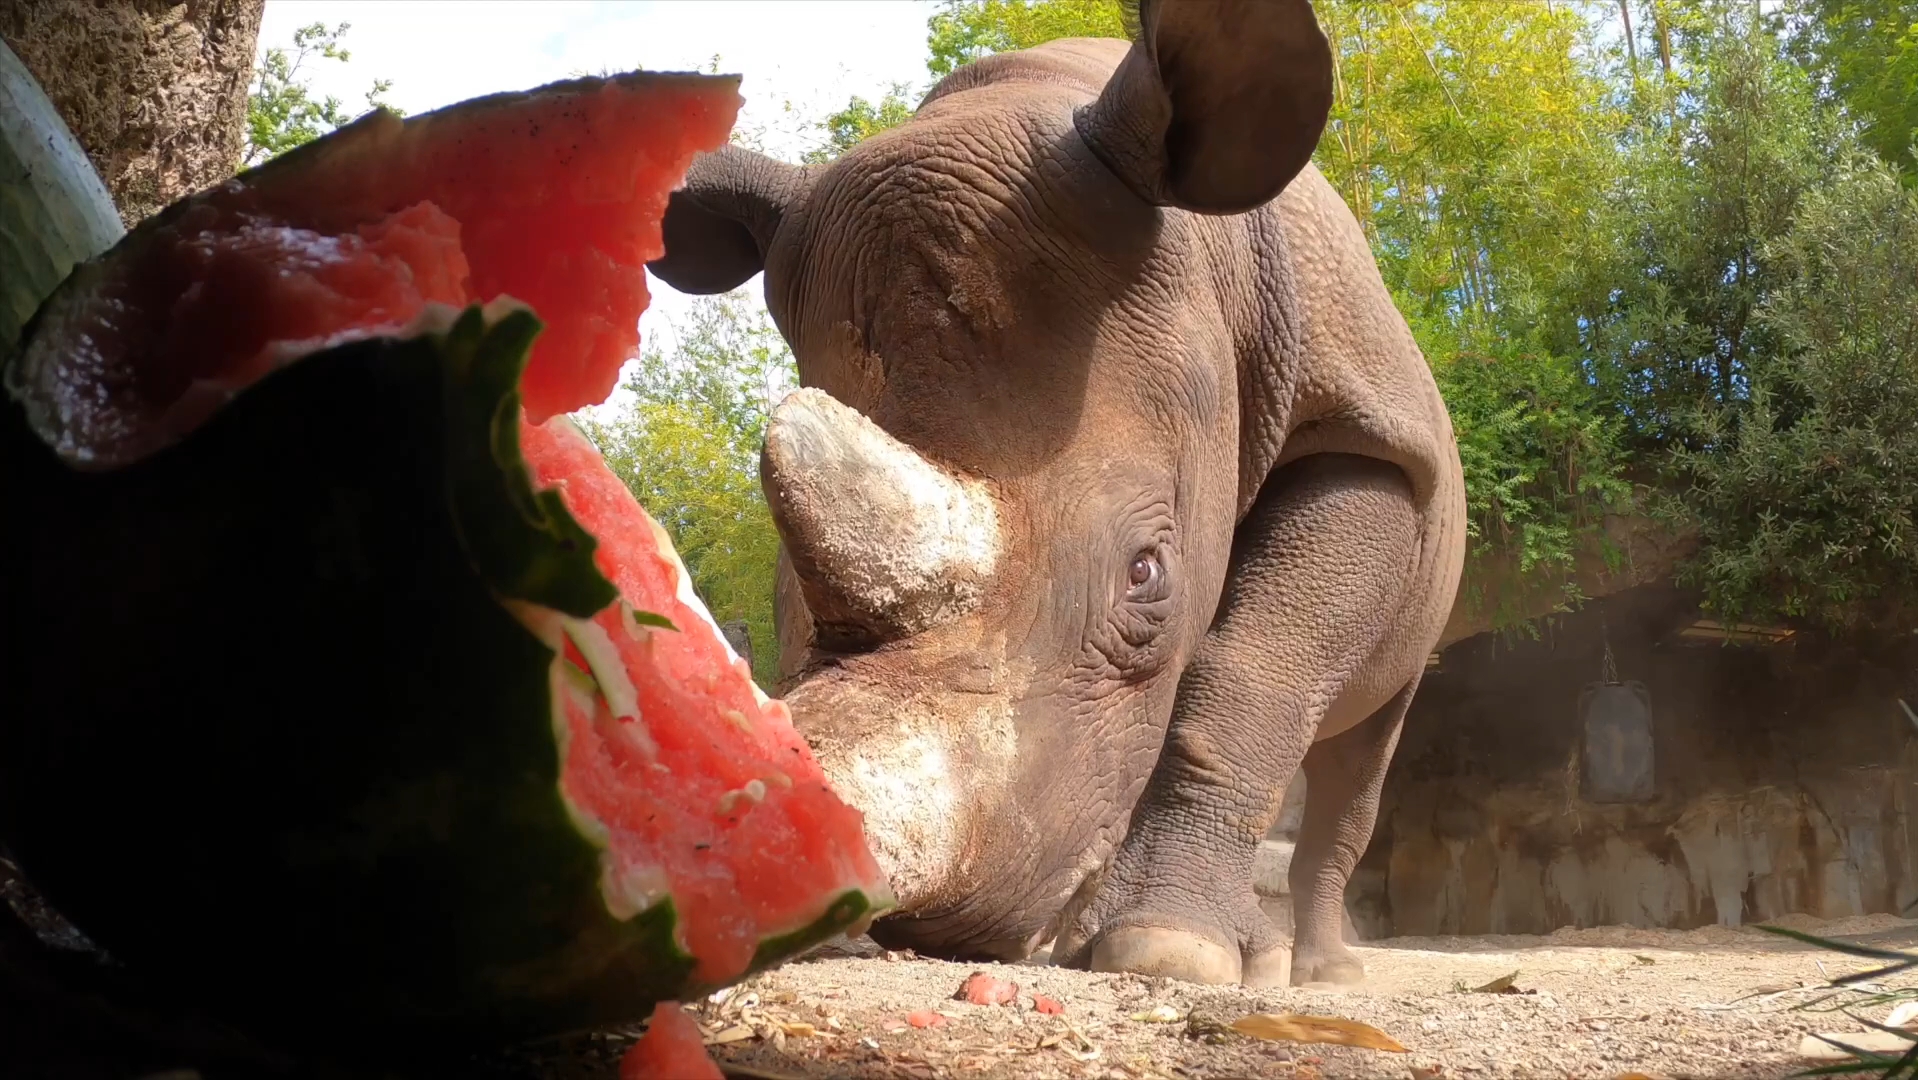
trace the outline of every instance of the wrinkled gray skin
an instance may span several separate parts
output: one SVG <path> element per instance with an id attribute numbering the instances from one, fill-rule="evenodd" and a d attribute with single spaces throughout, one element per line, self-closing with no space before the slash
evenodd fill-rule
<path id="1" fill-rule="evenodd" d="M 769 427 L 762 476 L 785 547 L 779 601 L 786 700 L 837 789 L 860 809 L 903 908 L 872 928 L 881 943 L 951 957 L 1021 958 L 1056 933 L 1055 958 L 1070 965 L 1257 985 L 1359 980 L 1363 969 L 1339 940 L 1342 891 L 1374 825 L 1380 786 L 1408 703 L 1454 598 L 1464 550 L 1463 481 L 1445 406 L 1348 209 L 1308 161 L 1330 106 L 1330 51 L 1307 6 L 1297 0 L 1171 0 L 1143 5 L 1139 43 L 1079 38 L 983 59 L 944 79 L 909 123 L 866 141 L 827 167 L 794 168 L 733 147 L 702 158 L 670 205 L 659 276 L 680 290 L 710 293 L 735 287 L 763 268 L 768 306 L 794 351 L 805 388 L 780 405 Z M 1252 860 L 1301 764 L 1309 794 L 1291 873 L 1297 938 L 1289 950 L 1255 903 Z"/>

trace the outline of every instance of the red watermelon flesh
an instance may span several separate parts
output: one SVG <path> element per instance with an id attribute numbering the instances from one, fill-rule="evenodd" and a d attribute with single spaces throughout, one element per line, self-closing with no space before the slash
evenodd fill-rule
<path id="1" fill-rule="evenodd" d="M 723 1080 L 724 1075 L 708 1056 L 697 1024 L 674 1002 L 661 1002 L 656 1007 L 645 1033 L 622 1057 L 619 1069 L 620 1080 Z"/>
<path id="2" fill-rule="evenodd" d="M 660 223 L 669 197 L 696 153 L 724 144 L 741 103 L 734 79 L 643 74 L 562 83 L 523 93 L 494 95 L 402 121 L 384 110 L 172 207 L 134 231 L 122 257 L 84 268 L 28 338 L 28 356 L 9 371 L 9 390 L 27 407 L 30 420 L 71 465 L 94 469 L 128 463 L 183 436 L 258 376 L 318 346 L 406 329 L 430 301 L 461 306 L 506 295 L 532 306 L 545 324 L 521 384 L 524 407 L 534 422 L 606 400 L 639 342 L 637 321 L 648 301 L 644 264 L 664 254 Z M 60 353 L 34 356 L 34 341 L 60 343 Z"/>
<path id="3" fill-rule="evenodd" d="M 886 879 L 862 840 L 862 817 L 835 797 L 782 703 L 763 696 L 693 590 L 669 539 L 571 421 L 559 416 L 542 425 L 521 424 L 521 448 L 538 487 L 557 488 L 571 515 L 596 538 L 595 562 L 622 598 L 587 621 L 552 615 L 540 632 L 563 634 L 566 724 L 563 789 L 575 813 L 593 823 L 588 831 L 607 835 L 602 888 L 614 910 L 638 911 L 669 894 L 676 903 L 681 944 L 698 960 L 694 978 L 717 985 L 745 971 L 761 938 L 797 930 L 818 917 L 819 899 L 856 886 L 872 898 L 890 897 Z M 664 616 L 677 630 L 641 625 L 636 610 Z"/>

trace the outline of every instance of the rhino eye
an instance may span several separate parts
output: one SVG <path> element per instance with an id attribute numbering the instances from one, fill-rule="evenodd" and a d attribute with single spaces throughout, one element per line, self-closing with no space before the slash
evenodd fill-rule
<path id="1" fill-rule="evenodd" d="M 1131 562 L 1128 572 L 1129 597 L 1136 599 L 1152 597 L 1157 592 L 1164 579 L 1164 569 L 1157 555 L 1152 552 L 1141 552 Z"/>

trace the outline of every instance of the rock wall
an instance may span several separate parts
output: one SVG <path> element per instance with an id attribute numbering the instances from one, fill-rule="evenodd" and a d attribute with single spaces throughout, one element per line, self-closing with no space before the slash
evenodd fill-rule
<path id="1" fill-rule="evenodd" d="M 1481 635 L 1449 649 L 1423 683 L 1389 775 L 1377 830 L 1348 893 L 1348 910 L 1360 936 L 1527 933 L 1603 925 L 1683 928 L 1750 923 L 1794 912 L 1827 918 L 1899 911 L 1918 897 L 1918 724 L 1899 700 L 1918 710 L 1918 641 L 1894 642 L 1867 655 L 1804 644 L 1753 646 L 1688 641 L 1677 634 L 1699 614 L 1668 586 L 1632 588 L 1555 622 L 1535 641 L 1514 642 Z M 1621 677 L 1644 682 L 1652 698 L 1655 790 L 1650 801 L 1596 805 L 1581 797 L 1579 692 L 1598 679 L 1607 636 Z"/>

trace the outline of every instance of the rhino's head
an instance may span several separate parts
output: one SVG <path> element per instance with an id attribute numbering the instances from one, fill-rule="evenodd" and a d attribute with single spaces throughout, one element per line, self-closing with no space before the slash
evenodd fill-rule
<path id="1" fill-rule="evenodd" d="M 1330 107 L 1330 52 L 1304 0 L 1170 0 L 1142 5 L 1136 44 L 1083 38 L 986 58 L 948 76 L 909 123 L 868 140 L 828 166 L 797 169 L 734 147 L 700 160 L 666 216 L 667 257 L 653 267 L 673 287 L 700 293 L 734 288 L 763 268 L 768 305 L 795 354 L 804 388 L 779 405 L 768 428 L 761 475 L 784 543 L 779 607 L 788 704 L 839 791 L 859 808 L 903 906 L 874 936 L 946 955 L 1020 956 L 1042 941 L 1063 905 L 1116 841 L 1158 752 L 1181 670 L 1218 607 L 1234 522 L 1260 479 L 1241 475 L 1242 436 L 1264 438 L 1273 418 L 1241 422 L 1274 388 L 1241 377 L 1249 351 L 1283 344 L 1272 268 L 1252 253 L 1253 216 L 1306 166 Z"/>

